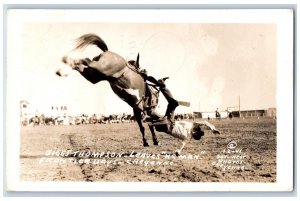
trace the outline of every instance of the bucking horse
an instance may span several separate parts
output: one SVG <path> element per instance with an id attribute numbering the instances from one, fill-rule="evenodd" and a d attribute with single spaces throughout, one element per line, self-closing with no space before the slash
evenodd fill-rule
<path id="1" fill-rule="evenodd" d="M 138 72 L 136 67 L 139 66 L 139 56 L 138 56 L 134 66 L 127 61 L 121 56 L 109 50 L 105 42 L 98 36 L 94 34 L 84 34 L 76 40 L 76 46 L 74 50 L 84 48 L 90 45 L 95 45 L 103 51 L 92 59 L 87 58 L 79 59 L 75 59 L 67 55 L 62 58 L 62 62 L 66 65 L 55 73 L 60 76 L 66 76 L 71 72 L 70 69 L 78 71 L 82 76 L 92 83 L 95 84 L 101 81 L 108 81 L 114 93 L 133 108 L 133 112 L 141 133 L 142 134 L 143 146 L 149 146 L 149 145 L 145 136 L 145 129 L 142 122 L 142 116 L 146 111 L 148 112 L 156 107 L 158 103 L 158 91 L 154 90 L 150 90 L 150 87 L 145 81 L 141 74 Z M 159 145 L 159 142 L 154 132 L 152 132 L 153 145 Z"/>

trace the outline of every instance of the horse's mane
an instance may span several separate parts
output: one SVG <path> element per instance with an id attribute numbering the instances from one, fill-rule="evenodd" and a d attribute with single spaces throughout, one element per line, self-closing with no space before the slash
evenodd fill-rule
<path id="1" fill-rule="evenodd" d="M 108 48 L 105 42 L 98 36 L 94 34 L 90 33 L 89 34 L 85 34 L 76 39 L 76 45 L 75 49 L 83 48 L 89 45 L 95 45 L 101 49 L 103 52 L 108 51 Z"/>

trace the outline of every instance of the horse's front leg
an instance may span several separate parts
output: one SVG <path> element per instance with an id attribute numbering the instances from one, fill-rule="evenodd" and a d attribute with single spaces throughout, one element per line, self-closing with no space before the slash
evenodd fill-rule
<path id="1" fill-rule="evenodd" d="M 143 144 L 144 147 L 150 146 L 149 145 L 146 138 L 145 137 L 145 129 L 142 123 L 142 121 L 141 110 L 139 109 L 134 109 L 134 114 L 136 118 L 136 120 L 139 126 L 141 134 L 142 134 Z"/>
<path id="2" fill-rule="evenodd" d="M 156 145 L 160 146 L 160 144 L 157 138 L 155 133 L 154 126 L 153 125 L 149 125 L 149 128 L 151 132 L 153 141 L 153 144 Z"/>

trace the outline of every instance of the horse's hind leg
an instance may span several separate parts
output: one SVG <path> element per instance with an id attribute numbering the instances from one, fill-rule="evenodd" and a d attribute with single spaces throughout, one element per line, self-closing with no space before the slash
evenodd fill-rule
<path id="1" fill-rule="evenodd" d="M 153 125 L 149 125 L 149 129 L 150 129 L 152 135 L 153 143 L 154 145 L 158 145 L 159 147 L 160 144 L 155 133 L 154 126 Z"/>
<path id="2" fill-rule="evenodd" d="M 146 138 L 145 137 L 145 129 L 142 123 L 141 111 L 138 109 L 134 109 L 134 114 L 136 118 L 136 120 L 139 126 L 140 130 L 140 131 L 142 134 L 143 142 L 143 146 L 145 147 L 149 146 L 149 145 Z"/>

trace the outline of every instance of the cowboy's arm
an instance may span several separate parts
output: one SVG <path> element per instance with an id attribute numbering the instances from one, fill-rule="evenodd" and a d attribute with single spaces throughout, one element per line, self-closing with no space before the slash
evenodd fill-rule
<path id="1" fill-rule="evenodd" d="M 200 126 L 204 126 L 208 129 L 213 131 L 215 133 L 220 133 L 220 131 L 215 128 L 215 126 L 210 123 L 206 121 L 200 121 L 196 123 L 200 125 Z"/>
<path id="2" fill-rule="evenodd" d="M 155 78 L 151 76 L 147 76 L 147 79 L 145 79 L 153 83 L 162 89 L 162 88 L 166 88 L 166 86 L 164 82 L 163 81 L 162 82 L 160 78 L 160 80 L 156 80 Z"/>
<path id="3" fill-rule="evenodd" d="M 156 85 L 160 86 L 161 85 L 155 78 L 151 76 L 147 76 L 146 80 L 147 80 L 151 82 Z"/>
<path id="4" fill-rule="evenodd" d="M 162 83 L 158 81 L 153 77 L 152 76 L 148 76 L 148 74 L 146 70 L 147 69 L 140 69 L 139 72 L 144 79 L 145 80 L 150 82 L 160 87 L 164 87 L 166 86 Z"/>

